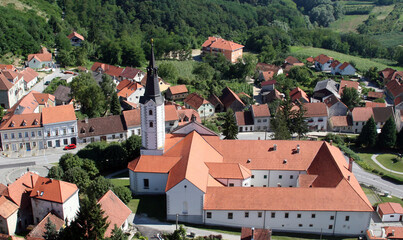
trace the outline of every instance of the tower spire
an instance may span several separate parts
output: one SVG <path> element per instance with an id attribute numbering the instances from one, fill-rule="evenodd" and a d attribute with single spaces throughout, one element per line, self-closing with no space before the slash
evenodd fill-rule
<path id="1" fill-rule="evenodd" d="M 145 92 L 144 96 L 140 96 L 140 104 L 144 104 L 150 100 L 154 101 L 156 105 L 160 105 L 163 104 L 163 101 L 161 93 L 159 88 L 159 84 L 157 71 L 158 69 L 155 65 L 154 48 L 153 41 L 151 38 L 151 50 L 149 66 L 147 68 L 147 78 Z"/>

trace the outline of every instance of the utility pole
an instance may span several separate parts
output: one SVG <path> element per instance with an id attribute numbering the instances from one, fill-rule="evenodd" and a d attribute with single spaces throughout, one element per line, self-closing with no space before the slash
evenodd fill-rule
<path id="1" fill-rule="evenodd" d="M 176 214 L 176 230 L 178 230 L 178 218 L 179 214 Z"/>

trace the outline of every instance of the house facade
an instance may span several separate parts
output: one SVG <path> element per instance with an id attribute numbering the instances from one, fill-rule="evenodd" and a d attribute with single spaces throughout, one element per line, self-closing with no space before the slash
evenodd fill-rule
<path id="1" fill-rule="evenodd" d="M 188 90 L 186 86 L 187 85 L 175 85 L 177 86 L 172 86 L 167 89 L 166 94 L 166 98 L 172 100 L 182 100 L 186 98 L 188 94 Z"/>
<path id="2" fill-rule="evenodd" d="M 125 79 L 136 82 L 141 82 L 141 81 L 145 75 L 146 74 L 142 71 L 138 69 L 130 67 L 126 67 L 120 75 L 121 81 L 125 80 Z"/>
<path id="3" fill-rule="evenodd" d="M 82 45 L 84 40 L 85 40 L 83 36 L 74 31 L 75 32 L 73 32 L 66 37 L 69 39 L 72 46 L 80 46 Z"/>
<path id="4" fill-rule="evenodd" d="M 403 221 L 403 208 L 400 203 L 386 202 L 384 203 L 380 203 L 377 207 L 376 211 L 380 217 L 383 223 L 384 222 L 396 222 Z"/>
<path id="5" fill-rule="evenodd" d="M 14 234 L 16 231 L 17 224 L 18 218 L 18 205 L 17 205 L 8 199 L 4 196 L 0 196 L 0 210 L 1 208 L 0 215 L 0 233 L 2 233 L 10 235 Z"/>
<path id="6" fill-rule="evenodd" d="M 270 122 L 271 116 L 270 111 L 267 104 L 264 104 L 260 105 L 252 105 L 251 107 L 251 111 L 253 118 L 254 123 L 254 127 L 255 131 L 268 131 L 270 128 Z"/>
<path id="7" fill-rule="evenodd" d="M 346 116 L 333 116 L 329 118 L 329 130 L 332 131 L 342 133 L 340 132 L 347 133 L 352 133 L 353 131 L 353 125 L 351 120 L 351 116 L 350 116 L 344 115 Z"/>
<path id="8" fill-rule="evenodd" d="M 234 63 L 238 61 L 238 59 L 242 58 L 244 46 L 233 42 L 232 41 L 228 41 L 221 38 L 213 37 L 208 37 L 208 39 L 203 43 L 202 48 L 202 53 L 205 54 L 223 54 L 226 58 L 226 59 L 232 63 Z"/>
<path id="9" fill-rule="evenodd" d="M 0 71 L 0 105 L 4 108 L 11 108 L 16 103 L 24 96 L 25 92 L 25 84 L 22 76 L 19 76 L 19 74 L 13 71 L 7 70 Z"/>
<path id="10" fill-rule="evenodd" d="M 238 127 L 238 131 L 241 132 L 251 132 L 255 130 L 254 121 L 251 111 L 238 111 L 240 112 L 235 112 L 235 119 Z"/>
<path id="11" fill-rule="evenodd" d="M 321 54 L 319 55 L 313 59 L 314 61 L 315 69 L 318 71 L 331 71 L 331 65 L 333 61 L 333 58 L 327 56 L 323 54 Z"/>
<path id="12" fill-rule="evenodd" d="M 86 119 L 77 121 L 78 135 L 78 143 L 89 143 L 101 141 L 117 141 L 121 142 L 127 139 L 127 130 L 125 129 L 123 117 L 119 115 L 114 115 L 110 116 L 104 117 Z"/>
<path id="13" fill-rule="evenodd" d="M 52 53 L 48 52 L 48 51 L 44 46 L 39 53 L 33 54 L 29 54 L 27 60 L 27 66 L 33 69 L 48 68 L 52 68 L 53 66 L 53 62 Z"/>
<path id="14" fill-rule="evenodd" d="M 77 122 L 73 105 L 62 105 L 58 106 L 45 108 L 42 111 L 42 119 L 44 138 L 47 148 L 56 148 L 63 147 L 70 144 L 77 144 L 77 136 L 78 138 L 77 129 Z"/>
<path id="15" fill-rule="evenodd" d="M 215 107 L 208 101 L 201 96 L 196 93 L 192 93 L 187 96 L 184 100 L 185 107 L 187 108 L 196 110 L 202 118 L 208 117 L 212 116 L 215 112 Z"/>
<path id="16" fill-rule="evenodd" d="M 321 102 L 316 102 L 318 103 L 306 103 L 302 105 L 305 110 L 304 117 L 307 119 L 305 120 L 308 124 L 308 127 L 312 130 L 322 131 L 326 131 L 327 129 L 328 115 L 328 111 L 325 103 Z"/>
<path id="17" fill-rule="evenodd" d="M 131 110 L 123 111 L 122 113 L 125 124 L 127 130 L 126 134 L 128 139 L 131 135 L 136 135 L 141 136 L 141 124 L 140 109 L 133 109 Z"/>
<path id="18" fill-rule="evenodd" d="M 334 75 L 344 75 L 342 76 L 349 75 L 355 75 L 356 71 L 356 70 L 350 63 L 346 62 L 343 63 L 337 62 L 340 63 L 335 66 L 331 66 L 331 73 Z"/>

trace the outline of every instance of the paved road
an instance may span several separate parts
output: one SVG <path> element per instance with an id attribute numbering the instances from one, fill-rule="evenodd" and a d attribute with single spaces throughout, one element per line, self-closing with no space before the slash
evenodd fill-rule
<path id="1" fill-rule="evenodd" d="M 55 68 L 53 72 L 50 74 L 45 76 L 43 80 L 37 83 L 31 90 L 34 90 L 39 92 L 43 92 L 43 91 L 47 86 L 43 84 L 47 81 L 51 81 L 55 78 L 65 76 L 63 75 L 65 74 L 61 73 L 60 68 Z"/>

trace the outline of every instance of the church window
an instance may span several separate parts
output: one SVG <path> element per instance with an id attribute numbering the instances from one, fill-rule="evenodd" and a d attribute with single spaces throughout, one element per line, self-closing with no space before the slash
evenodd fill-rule
<path id="1" fill-rule="evenodd" d="M 149 110 L 149 115 L 153 115 L 153 111 L 151 110 Z"/>
<path id="2" fill-rule="evenodd" d="M 149 189 L 149 179 L 143 179 L 144 190 L 145 189 Z"/>
<path id="3" fill-rule="evenodd" d="M 149 125 L 150 128 L 153 128 L 153 122 L 150 122 Z"/>

